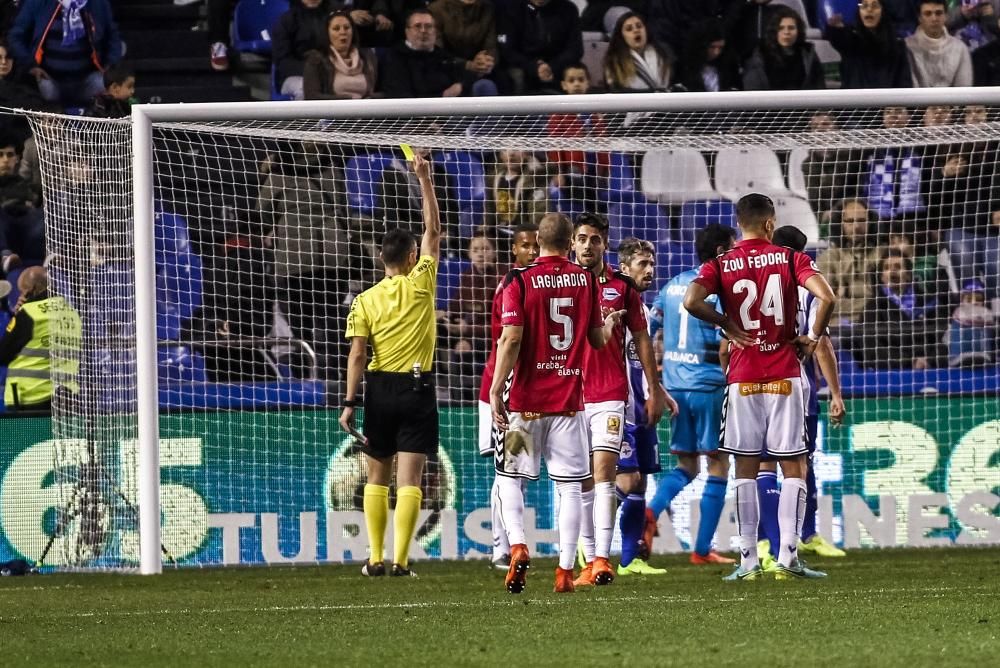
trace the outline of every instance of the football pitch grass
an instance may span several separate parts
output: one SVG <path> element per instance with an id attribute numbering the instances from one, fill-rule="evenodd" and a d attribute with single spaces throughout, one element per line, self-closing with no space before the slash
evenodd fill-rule
<path id="1" fill-rule="evenodd" d="M 361 578 L 357 565 L 167 571 L 159 577 L 88 574 L 57 574 L 0 580 L 0 657 L 6 666 L 331 666 L 573 666 L 933 666 L 1000 666 L 1000 549 L 949 549 L 854 551 L 846 559 L 810 561 L 831 574 L 823 581 L 720 582 L 727 568 L 689 566 L 683 556 L 654 557 L 653 563 L 670 569 L 665 577 L 619 577 L 613 585 L 559 595 L 551 593 L 554 561 L 535 559 L 524 594 L 513 596 L 503 592 L 502 573 L 488 570 L 484 562 L 417 563 L 420 578 Z"/>

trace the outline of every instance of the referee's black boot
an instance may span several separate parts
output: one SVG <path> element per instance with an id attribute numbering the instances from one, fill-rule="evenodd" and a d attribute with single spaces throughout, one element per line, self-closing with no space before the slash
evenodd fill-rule
<path id="1" fill-rule="evenodd" d="M 412 572 L 410 569 L 402 567 L 398 564 L 394 563 L 389 574 L 392 577 L 417 577 L 416 573 Z"/>
<path id="2" fill-rule="evenodd" d="M 363 576 L 374 577 L 384 576 L 386 573 L 386 569 L 383 562 L 372 563 L 371 561 L 366 559 L 361 571 Z"/>

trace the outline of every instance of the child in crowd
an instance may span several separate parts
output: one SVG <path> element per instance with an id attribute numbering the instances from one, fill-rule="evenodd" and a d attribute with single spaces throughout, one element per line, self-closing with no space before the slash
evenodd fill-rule
<path id="1" fill-rule="evenodd" d="M 557 150 L 548 152 L 547 159 L 551 171 L 550 196 L 554 203 L 564 199 L 586 202 L 595 202 L 599 178 L 607 175 L 609 160 L 607 153 L 586 152 L 581 150 Z M 576 138 L 581 137 L 599 137 L 605 133 L 605 122 L 602 114 L 581 113 L 577 114 L 552 114 L 547 121 L 547 133 L 556 137 Z M 583 63 L 576 63 L 565 67 L 560 84 L 563 91 L 569 95 L 587 94 L 590 87 L 589 71 Z"/>
<path id="2" fill-rule="evenodd" d="M 105 87 L 105 91 L 95 97 L 91 105 L 86 112 L 86 116 L 105 118 L 119 118 L 131 116 L 131 106 L 134 101 L 136 78 L 133 70 L 125 64 L 119 63 L 106 68 L 103 75 Z"/>
<path id="3" fill-rule="evenodd" d="M 987 303 L 985 286 L 981 281 L 974 279 L 964 283 L 960 297 L 960 302 L 953 312 L 948 333 L 949 366 L 972 366 L 992 363 L 995 358 L 996 336 L 996 316 Z"/>

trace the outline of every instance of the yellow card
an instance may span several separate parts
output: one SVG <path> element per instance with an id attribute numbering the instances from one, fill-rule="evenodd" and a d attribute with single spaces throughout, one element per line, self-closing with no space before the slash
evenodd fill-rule
<path id="1" fill-rule="evenodd" d="M 409 144 L 403 143 L 399 145 L 407 161 L 412 162 L 415 156 L 412 148 Z"/>

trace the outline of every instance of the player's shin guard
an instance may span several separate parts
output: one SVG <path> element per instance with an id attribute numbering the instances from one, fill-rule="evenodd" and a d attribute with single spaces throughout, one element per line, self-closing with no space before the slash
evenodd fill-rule
<path id="1" fill-rule="evenodd" d="M 500 512 L 499 487 L 499 482 L 500 476 L 494 476 L 494 481 L 491 490 L 490 498 L 491 520 L 493 547 L 492 558 L 494 561 L 510 554 L 510 545 Z"/>
<path id="2" fill-rule="evenodd" d="M 682 489 L 694 479 L 684 468 L 676 467 L 659 480 L 655 494 L 649 503 L 649 507 L 656 519 L 669 507 L 672 501 Z"/>
<path id="3" fill-rule="evenodd" d="M 778 510 L 778 519 L 780 530 L 780 548 L 778 556 L 779 565 L 788 567 L 797 559 L 797 550 L 805 512 L 807 487 L 805 481 L 799 478 L 783 478 Z"/>
<path id="4" fill-rule="evenodd" d="M 524 525 L 524 498 L 521 484 L 519 479 L 506 476 L 497 476 L 498 498 L 502 526 L 506 529 L 507 537 L 509 545 L 526 544 Z"/>
<path id="5" fill-rule="evenodd" d="M 389 500 L 388 502 L 389 488 L 381 485 L 365 484 L 363 498 L 363 509 L 369 541 L 369 560 L 373 563 L 378 563 L 384 561 L 384 541 L 388 518 Z"/>
<path id="6" fill-rule="evenodd" d="M 581 520 L 581 525 L 579 535 L 579 542 L 583 550 L 584 556 L 586 563 L 590 563 L 594 560 L 596 547 L 595 542 L 595 522 L 594 517 L 595 495 L 595 489 L 581 492 L 582 503 Z"/>
<path id="7" fill-rule="evenodd" d="M 780 544 L 780 534 L 778 521 L 779 489 L 776 472 L 770 471 L 760 471 L 756 481 L 760 507 L 760 524 L 758 538 L 769 542 L 769 549 L 772 557 L 776 558 Z"/>
<path id="8" fill-rule="evenodd" d="M 415 533 L 422 499 L 422 492 L 420 488 L 415 486 L 404 486 L 397 489 L 394 517 L 394 556 L 393 563 L 398 565 L 405 569 L 408 567 L 408 556 L 411 542 Z"/>
<path id="9" fill-rule="evenodd" d="M 599 482 L 595 484 L 594 511 L 595 539 L 595 557 L 609 558 L 614 529 L 614 524 L 617 507 L 617 501 L 615 491 L 615 486 L 613 482 Z"/>
<path id="10" fill-rule="evenodd" d="M 759 508 L 756 481 L 752 479 L 737 478 L 734 482 L 734 492 L 736 500 L 736 508 L 742 571 L 747 571 L 759 565 L 756 548 L 757 534 L 759 519 Z"/>
<path id="11" fill-rule="evenodd" d="M 818 495 L 815 474 L 811 456 L 810 458 L 805 480 L 806 486 L 806 503 L 803 523 L 800 538 L 806 540 L 814 536 L 817 532 Z"/>
<path id="12" fill-rule="evenodd" d="M 583 514 L 580 482 L 556 482 L 556 489 L 559 496 L 559 515 L 558 519 L 559 535 L 559 568 L 572 570 L 576 554 Z"/>
<path id="13" fill-rule="evenodd" d="M 645 511 L 646 505 L 644 496 L 640 494 L 628 494 L 623 501 L 621 508 L 620 527 L 622 542 L 621 565 L 626 567 L 638 555 L 639 543 L 642 538 L 645 522 Z"/>
<path id="14" fill-rule="evenodd" d="M 727 484 L 727 479 L 715 476 L 709 476 L 703 491 L 699 506 L 700 516 L 695 546 L 695 553 L 704 556 L 710 552 L 714 535 L 724 506 Z"/>

